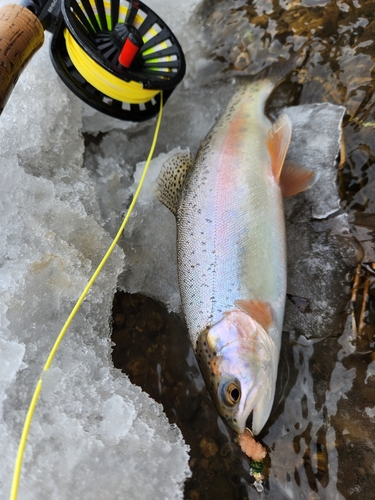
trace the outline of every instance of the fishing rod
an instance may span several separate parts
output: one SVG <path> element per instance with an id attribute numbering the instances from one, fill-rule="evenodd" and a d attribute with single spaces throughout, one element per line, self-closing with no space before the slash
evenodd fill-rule
<path id="1" fill-rule="evenodd" d="M 21 4 L 7 5 L 0 9 L 0 114 L 3 109 L 17 81 L 28 62 L 44 42 L 44 30 L 52 33 L 50 52 L 52 63 L 63 82 L 82 100 L 102 113 L 124 120 L 141 121 L 151 118 L 159 112 L 161 99 L 165 103 L 184 76 L 186 67 L 182 49 L 173 33 L 154 11 L 138 0 L 22 0 Z"/>

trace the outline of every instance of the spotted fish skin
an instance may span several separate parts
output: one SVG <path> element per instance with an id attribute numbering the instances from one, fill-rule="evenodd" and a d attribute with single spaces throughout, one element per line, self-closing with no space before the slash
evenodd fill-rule
<path id="1" fill-rule="evenodd" d="M 290 71 L 291 67 L 280 73 L 276 72 L 257 82 L 242 82 L 223 114 L 203 141 L 195 160 L 189 168 L 183 168 L 191 162 L 183 153 L 163 167 L 158 183 L 157 196 L 177 217 L 177 249 L 179 284 L 183 309 L 189 333 L 204 379 L 219 413 L 230 427 L 240 434 L 244 432 L 248 417 L 252 413 L 252 431 L 258 434 L 268 419 L 273 403 L 279 357 L 286 291 L 286 254 L 285 227 L 281 186 L 285 184 L 284 194 L 292 194 L 307 188 L 312 176 L 311 172 L 299 174 L 296 169 L 289 168 L 290 175 L 282 178 L 281 173 L 291 134 L 291 121 L 285 114 L 273 125 L 264 114 L 265 104 L 275 85 Z M 184 176 L 176 182 L 174 170 L 178 164 Z"/>
<path id="2" fill-rule="evenodd" d="M 241 87 L 232 99 L 225 112 L 202 143 L 194 163 L 184 183 L 177 212 L 177 248 L 180 291 L 190 337 L 194 347 L 201 332 L 221 319 L 225 312 L 234 309 L 234 302 L 240 298 L 259 299 L 272 304 L 275 320 L 274 336 L 279 346 L 283 316 L 286 286 L 285 243 L 285 229 L 281 191 L 271 173 L 271 162 L 266 143 L 266 135 L 272 124 L 264 114 L 265 103 L 273 88 L 272 82 L 265 81 Z"/>

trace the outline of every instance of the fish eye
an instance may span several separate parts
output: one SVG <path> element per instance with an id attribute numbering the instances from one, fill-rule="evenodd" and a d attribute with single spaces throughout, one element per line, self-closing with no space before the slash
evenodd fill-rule
<path id="1" fill-rule="evenodd" d="M 238 382 L 231 381 L 229 382 L 225 383 L 222 389 L 222 397 L 225 403 L 230 406 L 233 406 L 239 402 L 241 396 L 241 392 L 239 383 Z"/>

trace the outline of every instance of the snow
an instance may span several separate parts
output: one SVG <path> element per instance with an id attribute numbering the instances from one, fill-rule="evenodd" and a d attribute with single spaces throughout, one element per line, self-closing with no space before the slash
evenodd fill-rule
<path id="1" fill-rule="evenodd" d="M 114 134 L 121 134 L 118 120 L 104 118 L 100 121 L 97 113 L 82 112 L 83 105 L 61 82 L 53 69 L 49 56 L 49 34 L 46 42 L 24 71 L 1 117 L 0 124 L 0 215 L 1 219 L 0 320 L 0 498 L 9 497 L 18 443 L 29 402 L 50 349 L 76 301 L 111 242 L 111 238 L 133 191 L 132 170 L 139 159 L 145 159 L 150 142 L 147 138 L 137 160 L 126 154 L 122 162 L 110 155 L 97 158 L 95 171 L 84 165 L 85 144 L 82 134 L 83 123 L 87 124 L 87 131 L 115 129 Z M 83 304 L 60 347 L 49 371 L 43 374 L 43 384 L 25 452 L 18 499 L 48 498 L 53 499 L 88 498 L 175 499 L 183 497 L 183 483 L 190 474 L 188 449 L 178 428 L 169 423 L 161 407 L 139 388 L 131 384 L 127 376 L 114 369 L 111 359 L 110 324 L 112 302 L 118 279 L 124 268 L 124 251 L 117 247 Z M 186 23 L 194 4 L 190 3 L 183 11 L 183 19 Z M 169 2 L 153 2 L 155 11 Z M 119 144 L 127 141 L 124 137 L 118 137 Z M 136 216 L 131 224 L 138 225 Z"/>

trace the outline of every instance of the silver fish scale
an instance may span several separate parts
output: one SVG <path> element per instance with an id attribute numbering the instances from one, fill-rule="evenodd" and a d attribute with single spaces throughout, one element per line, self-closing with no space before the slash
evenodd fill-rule
<path id="1" fill-rule="evenodd" d="M 278 331 L 281 328 L 285 296 L 285 235 L 283 211 L 280 190 L 270 175 L 264 175 L 270 168 L 270 158 L 264 141 L 270 124 L 263 111 L 265 102 L 272 88 L 271 82 L 263 82 L 240 90 L 233 98 L 225 113 L 204 140 L 184 184 L 177 213 L 177 236 L 180 291 L 190 337 L 194 347 L 199 333 L 221 319 L 225 312 L 235 309 L 234 301 L 238 299 L 261 299 L 273 305 Z M 242 117 L 243 123 L 233 132 L 233 122 Z"/>

